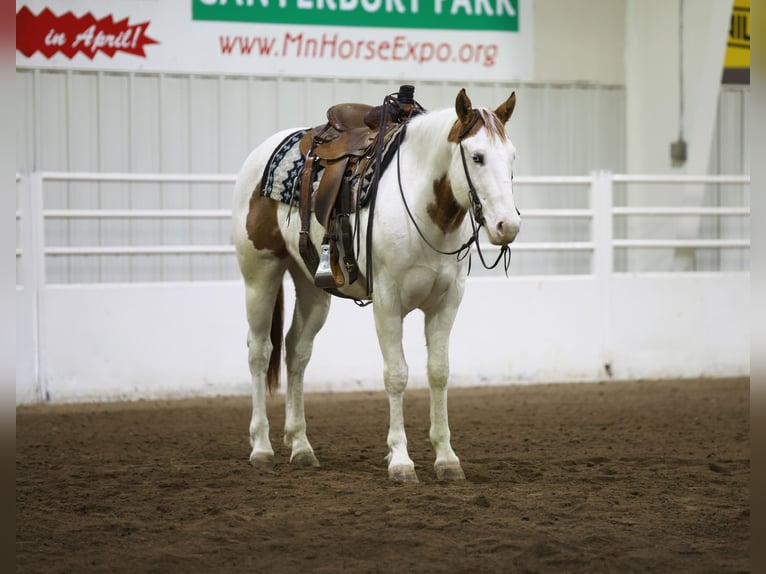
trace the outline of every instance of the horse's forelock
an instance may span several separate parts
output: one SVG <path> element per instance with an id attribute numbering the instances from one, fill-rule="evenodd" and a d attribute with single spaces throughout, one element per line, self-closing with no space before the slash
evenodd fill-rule
<path id="1" fill-rule="evenodd" d="M 505 140 L 507 136 L 506 134 L 505 125 L 495 113 L 485 108 L 478 108 L 477 111 L 478 111 L 491 139 L 496 137 L 501 140 Z"/>

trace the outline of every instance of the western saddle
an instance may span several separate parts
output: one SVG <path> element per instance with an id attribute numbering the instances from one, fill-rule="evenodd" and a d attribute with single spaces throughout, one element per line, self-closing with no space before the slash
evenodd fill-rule
<path id="1" fill-rule="evenodd" d="M 342 244 L 344 265 L 349 284 L 353 284 L 359 277 L 359 270 L 354 252 L 351 214 L 359 210 L 362 184 L 370 170 L 375 170 L 367 193 L 371 209 L 374 205 L 377 179 L 384 166 L 382 159 L 383 148 L 402 124 L 424 110 L 413 100 L 414 86 L 402 85 L 398 94 L 387 96 L 382 105 L 377 107 L 356 103 L 335 104 L 327 110 L 327 123 L 308 130 L 299 143 L 299 149 L 305 160 L 300 186 L 299 206 L 301 225 L 299 240 L 299 251 L 317 286 L 323 288 L 336 295 L 342 296 L 337 289 L 345 284 L 346 279 L 339 262 L 340 256 L 338 241 Z M 310 238 L 311 212 L 325 231 L 319 253 Z M 371 214 L 368 221 L 367 293 L 371 293 Z M 316 191 L 312 193 L 315 176 L 320 167 L 323 171 Z"/>

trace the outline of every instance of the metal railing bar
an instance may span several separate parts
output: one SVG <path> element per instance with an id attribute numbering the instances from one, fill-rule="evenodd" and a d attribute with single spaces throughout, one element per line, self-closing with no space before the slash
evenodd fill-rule
<path id="1" fill-rule="evenodd" d="M 719 249 L 724 248 L 750 248 L 750 241 L 746 239 L 638 239 L 615 239 L 612 244 L 616 248 L 693 248 L 700 249 L 715 248 Z"/>
<path id="2" fill-rule="evenodd" d="M 593 183 L 593 176 L 519 176 L 513 178 L 513 183 L 523 185 L 589 185 Z"/>
<path id="3" fill-rule="evenodd" d="M 627 216 L 641 215 L 642 216 L 680 216 L 684 215 L 695 216 L 750 216 L 750 207 L 615 207 L 612 211 L 614 215 Z"/>
<path id="4" fill-rule="evenodd" d="M 209 209 L 179 210 L 164 209 L 146 210 L 135 209 L 125 210 L 94 210 L 90 209 L 76 210 L 44 210 L 43 215 L 46 219 L 221 219 L 230 218 L 232 214 L 231 210 L 213 210 Z"/>
<path id="5" fill-rule="evenodd" d="M 521 218 L 549 219 L 570 218 L 592 218 L 594 215 L 594 210 L 590 209 L 525 209 L 521 211 Z"/>
<path id="6" fill-rule="evenodd" d="M 44 181 L 114 182 L 121 182 L 176 183 L 233 183 L 236 179 L 236 175 L 232 174 L 180 174 L 136 173 L 117 173 L 69 172 L 46 171 L 41 174 Z"/>
<path id="7" fill-rule="evenodd" d="M 614 183 L 635 183 L 658 184 L 750 184 L 750 175 L 645 175 L 623 174 L 612 174 L 611 178 Z"/>
<path id="8" fill-rule="evenodd" d="M 234 246 L 224 245 L 169 245 L 165 246 L 101 246 L 95 247 L 79 246 L 45 247 L 45 254 L 51 256 L 94 256 L 117 255 L 204 255 L 231 254 L 235 253 Z"/>

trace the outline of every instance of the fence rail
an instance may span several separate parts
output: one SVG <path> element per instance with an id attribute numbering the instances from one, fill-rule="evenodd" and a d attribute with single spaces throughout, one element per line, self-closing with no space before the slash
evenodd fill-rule
<path id="1" fill-rule="evenodd" d="M 59 209 L 55 210 L 43 210 L 44 219 L 230 219 L 232 214 L 230 210 L 215 209 L 98 209 Z"/>
<path id="2" fill-rule="evenodd" d="M 48 181 L 71 182 L 111 182 L 134 183 L 207 183 L 234 184 L 237 175 L 229 174 L 173 174 L 151 173 L 87 172 L 72 172 L 46 171 L 41 173 L 42 179 Z"/>

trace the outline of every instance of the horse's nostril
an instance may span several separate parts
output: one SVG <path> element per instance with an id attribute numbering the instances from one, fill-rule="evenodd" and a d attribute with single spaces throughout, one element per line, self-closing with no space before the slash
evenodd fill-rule
<path id="1" fill-rule="evenodd" d="M 518 223 L 514 221 L 510 221 L 502 220 L 497 223 L 495 227 L 498 238 L 503 238 L 503 240 L 507 240 L 512 241 L 515 237 L 518 232 L 519 228 Z"/>

